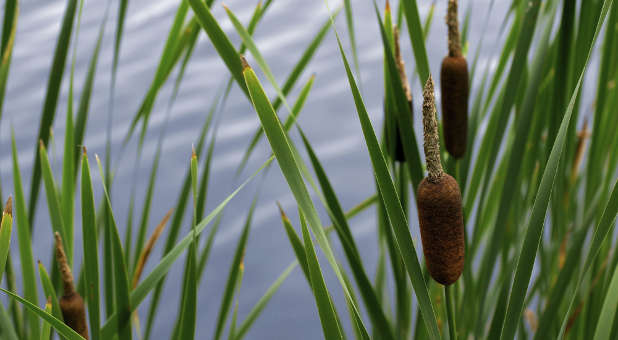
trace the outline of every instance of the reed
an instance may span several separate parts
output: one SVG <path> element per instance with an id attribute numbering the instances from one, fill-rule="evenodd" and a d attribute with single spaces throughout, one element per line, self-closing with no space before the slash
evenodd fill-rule
<path id="1" fill-rule="evenodd" d="M 430 76 L 425 85 L 423 92 L 423 108 L 424 148 L 428 172 L 427 176 L 419 186 L 417 194 L 417 204 L 423 251 L 428 270 L 434 280 L 444 285 L 449 285 L 457 281 L 463 270 L 464 262 L 464 226 L 461 194 L 458 183 L 454 178 L 443 171 L 440 158 L 439 138 L 436 117 L 433 80 Z"/>
<path id="2" fill-rule="evenodd" d="M 446 21 L 448 29 L 448 54 L 442 61 L 440 82 L 441 86 L 441 94 L 445 148 L 454 158 L 460 158 L 465 154 L 467 144 L 469 85 L 469 79 L 467 62 L 461 51 L 461 40 L 459 30 L 457 4 L 457 0 L 449 0 Z"/>

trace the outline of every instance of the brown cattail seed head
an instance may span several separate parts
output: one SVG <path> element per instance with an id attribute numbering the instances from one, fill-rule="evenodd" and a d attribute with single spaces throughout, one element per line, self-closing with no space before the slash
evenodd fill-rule
<path id="1" fill-rule="evenodd" d="M 441 70 L 441 94 L 443 126 L 445 146 L 450 155 L 456 158 L 462 157 L 466 151 L 467 139 L 468 118 L 469 78 L 466 58 L 459 56 L 448 56 L 443 59 Z"/>
<path id="2" fill-rule="evenodd" d="M 464 258 L 464 225 L 461 193 L 457 181 L 451 176 L 443 172 L 440 159 L 439 138 L 436 119 L 433 84 L 431 76 L 427 80 L 423 93 L 424 100 L 423 105 L 424 148 L 428 171 L 428 175 L 419 185 L 417 195 L 418 216 L 424 255 L 429 272 L 436 281 L 444 285 L 452 284 L 457 280 L 463 270 Z"/>
<path id="3" fill-rule="evenodd" d="M 59 300 L 60 306 L 65 324 L 86 339 L 88 339 L 88 329 L 87 327 L 84 302 L 81 296 L 75 291 L 73 283 L 73 276 L 69 265 L 68 264 L 66 255 L 62 244 L 62 240 L 58 232 L 54 233 L 56 244 L 56 259 L 60 268 L 61 277 L 63 282 L 64 292 L 63 296 Z"/>
<path id="4" fill-rule="evenodd" d="M 430 74 L 423 91 L 423 116 L 424 138 L 424 150 L 427 164 L 428 174 L 428 180 L 433 183 L 437 183 L 443 175 L 443 171 L 440 158 L 439 137 L 436 116 L 433 79 Z"/>
<path id="5" fill-rule="evenodd" d="M 431 182 L 428 177 L 423 180 L 418 187 L 417 200 L 419 223 L 424 254 L 427 267 L 432 278 L 443 285 L 450 285 L 458 279 L 463 269 L 464 261 L 464 225 L 460 189 L 455 179 L 447 174 L 443 174 L 438 183 Z"/>

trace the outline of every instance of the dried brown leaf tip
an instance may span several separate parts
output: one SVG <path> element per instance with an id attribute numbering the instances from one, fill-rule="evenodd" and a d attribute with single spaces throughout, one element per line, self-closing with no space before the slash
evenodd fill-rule
<path id="1" fill-rule="evenodd" d="M 251 68 L 246 59 L 243 55 L 240 55 L 240 58 L 243 69 L 244 70 L 248 68 L 250 69 Z"/>
<path id="2" fill-rule="evenodd" d="M 88 330 L 85 313 L 85 305 L 81 296 L 75 291 L 73 283 L 73 276 L 62 244 L 62 240 L 58 232 L 54 233 L 55 241 L 56 259 L 58 263 L 63 283 L 64 291 L 63 295 L 59 300 L 60 307 L 65 324 L 86 339 L 89 339 Z"/>
<path id="3" fill-rule="evenodd" d="M 4 214 L 11 216 L 12 216 L 12 198 L 10 195 L 7 200 L 6 204 L 4 208 L 3 213 Z"/>
<path id="4" fill-rule="evenodd" d="M 444 285 L 450 285 L 458 279 L 463 269 L 464 261 L 464 229 L 462 200 L 459 186 L 456 180 L 451 176 L 443 172 L 440 159 L 439 135 L 437 127 L 433 81 L 430 75 L 423 90 L 423 107 L 424 143 L 425 156 L 427 163 L 428 175 L 419 185 L 417 195 L 417 201 L 419 224 L 425 260 L 429 272 L 434 280 Z"/>

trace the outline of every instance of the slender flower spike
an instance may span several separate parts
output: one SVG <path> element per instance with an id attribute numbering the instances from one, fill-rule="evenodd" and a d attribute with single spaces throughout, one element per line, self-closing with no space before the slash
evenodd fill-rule
<path id="1" fill-rule="evenodd" d="M 86 339 L 89 339 L 84 302 L 82 298 L 74 288 L 72 272 L 67 262 L 67 258 L 62 244 L 62 240 L 58 232 L 54 234 L 55 238 L 56 258 L 60 271 L 63 284 L 63 295 L 60 299 L 59 302 L 65 324 L 70 327 L 76 332 Z"/>
<path id="2" fill-rule="evenodd" d="M 449 53 L 443 60 L 441 70 L 441 86 L 443 117 L 443 125 L 445 146 L 450 155 L 456 158 L 462 157 L 466 151 L 467 139 L 467 120 L 469 89 L 469 79 L 467 62 L 461 51 L 461 46 L 457 15 L 457 0 L 449 0 L 446 21 L 448 28 L 448 47 Z"/>
<path id="3" fill-rule="evenodd" d="M 424 100 L 423 105 L 424 149 L 428 172 L 428 176 L 419 184 L 417 196 L 418 216 L 424 255 L 428 270 L 434 280 L 444 285 L 450 285 L 458 279 L 463 269 L 464 261 L 464 227 L 461 192 L 457 182 L 451 175 L 445 174 L 441 165 L 439 139 L 436 116 L 433 81 L 431 75 L 427 81 L 423 93 Z"/>

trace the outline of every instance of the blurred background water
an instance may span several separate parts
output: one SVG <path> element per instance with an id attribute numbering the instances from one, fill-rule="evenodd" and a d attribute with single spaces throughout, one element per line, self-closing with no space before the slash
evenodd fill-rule
<path id="1" fill-rule="evenodd" d="M 175 71 L 159 94 L 150 122 L 143 155 L 136 171 L 136 142 L 134 137 L 121 159 L 122 140 L 150 84 L 179 0 L 130 0 L 122 45 L 113 111 L 112 134 L 113 167 L 117 168 L 112 195 L 115 213 L 123 236 L 128 212 L 131 187 L 137 185 L 135 221 L 139 218 L 158 137 L 164 127 L 165 115 L 176 75 Z M 298 228 L 295 202 L 277 166 L 265 176 L 260 175 L 227 206 L 199 291 L 197 337 L 203 339 L 211 337 L 237 239 L 255 191 L 261 189 L 245 256 L 245 273 L 241 291 L 237 297 L 239 320 L 243 319 L 269 286 L 295 257 L 283 230 L 275 202 L 280 202 Z M 375 192 L 372 170 L 335 40 L 331 30 L 298 83 L 303 84 L 314 73 L 316 80 L 299 120 L 325 168 L 346 211 Z M 24 186 L 29 189 L 35 141 L 52 57 L 66 1 L 58 0 L 30 0 L 20 2 L 21 9 L 0 134 L 0 172 L 5 196 L 13 191 L 10 157 L 10 128 L 15 129 Z M 209 107 L 228 78 L 227 70 L 203 31 L 173 106 L 165 137 L 150 219 L 148 236 L 167 211 L 175 205 L 191 152 Z M 238 88 L 234 86 L 226 106 L 216 113 L 217 133 L 206 212 L 211 210 L 265 161 L 270 148 L 262 140 L 239 180 L 234 174 L 252 135 L 259 123 L 253 108 Z M 323 1 L 275 0 L 253 36 L 278 82 L 282 82 L 328 16 L 328 10 Z M 247 339 L 318 339 L 323 335 L 311 292 L 300 270 L 296 269 L 273 298 L 248 335 Z M 381 131 L 383 86 L 381 41 L 372 1 L 352 1 L 364 98 L 376 131 Z M 104 154 L 109 105 L 109 88 L 118 1 L 112 1 L 94 87 L 85 142 L 91 156 Z M 489 14 L 490 0 L 460 1 L 460 21 L 468 8 L 472 8 L 469 36 L 469 51 L 473 56 L 483 34 L 484 42 L 477 75 L 495 63 L 501 45 L 500 34 L 507 8 L 498 0 Z M 78 99 L 108 1 L 98 0 L 85 3 L 77 50 L 75 88 Z M 168 338 L 176 321 L 184 260 L 180 259 L 170 272 L 153 333 L 155 339 Z M 376 272 L 377 248 L 374 208 L 351 220 L 352 230 L 371 276 Z M 442 58 L 447 54 L 446 27 L 444 19 L 446 1 L 438 1 L 427 45 L 431 71 L 437 76 Z M 50 266 L 51 230 L 45 201 L 40 198 L 33 237 L 35 257 Z M 54 171 L 60 175 L 68 86 L 67 66 L 53 132 L 56 142 L 49 147 Z M 227 0 L 226 4 L 246 24 L 258 0 Z M 345 305 L 340 286 L 327 264 L 322 268 L 338 309 L 345 314 Z M 237 47 L 239 40 L 220 3 L 215 1 L 212 11 Z M 406 30 L 401 41 L 409 78 L 412 73 L 414 62 Z M 411 80 L 416 113 L 420 112 L 421 95 L 419 79 L 415 76 Z M 337 19 L 337 28 L 351 57 L 343 11 Z M 164 242 L 160 239 L 145 269 L 147 274 L 159 260 Z M 76 254 L 81 254 L 80 206 L 76 203 Z M 410 223 L 414 239 L 419 239 L 415 209 L 411 209 Z M 433 1 L 418 0 L 423 21 Z M 93 168 L 97 202 L 101 200 L 100 177 Z M 149 298 L 138 309 L 144 327 Z M 188 213 L 182 231 L 183 236 L 189 229 Z M 417 136 L 421 136 L 420 119 L 415 120 Z M 19 256 L 13 256 L 13 266 L 19 269 Z M 293 103 L 301 85 L 288 98 Z M 322 223 L 330 223 L 322 208 Z M 339 5 L 330 0 L 331 9 Z M 266 86 L 265 76 L 257 72 Z M 271 98 L 275 93 L 267 86 Z M 200 155 L 202 166 L 206 155 Z M 12 253 L 17 254 L 15 241 Z M 78 268 L 81 256 L 76 255 Z"/>

